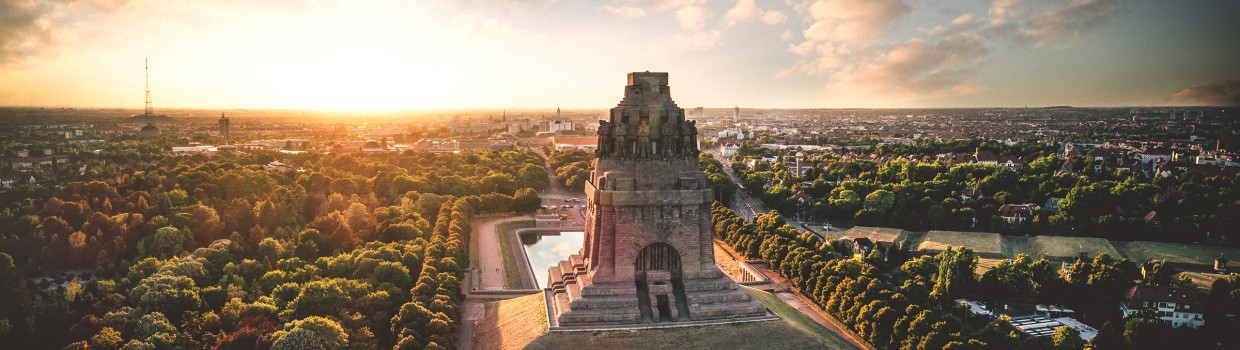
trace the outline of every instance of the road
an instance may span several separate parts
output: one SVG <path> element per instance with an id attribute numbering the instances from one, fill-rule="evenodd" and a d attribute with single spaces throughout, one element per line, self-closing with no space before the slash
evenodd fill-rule
<path id="1" fill-rule="evenodd" d="M 718 148 L 707 151 L 722 163 L 724 172 L 738 187 L 738 188 L 729 206 L 739 216 L 751 222 L 755 216 L 769 211 L 762 202 L 754 199 L 747 191 L 751 189 L 744 188 L 743 183 L 739 177 L 732 171 L 732 161 L 722 155 Z"/>

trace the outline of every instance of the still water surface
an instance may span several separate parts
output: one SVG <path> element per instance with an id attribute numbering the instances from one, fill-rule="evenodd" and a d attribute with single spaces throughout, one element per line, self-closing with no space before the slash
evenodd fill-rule
<path id="1" fill-rule="evenodd" d="M 537 283 L 539 288 L 547 287 L 548 268 L 578 252 L 583 245 L 584 232 L 564 232 L 560 233 L 534 232 L 529 232 L 521 235 L 521 240 Z"/>

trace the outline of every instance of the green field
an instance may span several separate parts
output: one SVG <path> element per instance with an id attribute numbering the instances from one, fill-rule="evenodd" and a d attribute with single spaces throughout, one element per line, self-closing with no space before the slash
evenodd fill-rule
<path id="1" fill-rule="evenodd" d="M 1116 241 L 1112 243 L 1123 256 L 1139 262 L 1161 259 L 1166 259 L 1170 262 L 1175 263 L 1212 266 L 1213 260 L 1224 254 L 1231 261 L 1240 260 L 1240 249 L 1224 247 L 1183 243 L 1173 243 L 1142 241 L 1125 242 Z"/>
<path id="2" fill-rule="evenodd" d="M 967 247 L 973 250 L 978 257 L 997 258 L 1006 257 L 1002 248 L 1001 236 L 994 233 L 947 231 L 932 230 L 925 235 L 917 246 L 917 250 L 925 252 L 934 252 L 943 251 L 950 247 L 956 248 Z"/>
<path id="3" fill-rule="evenodd" d="M 1046 236 L 1025 237 L 1019 236 L 1002 236 L 1004 256 L 1014 257 L 1020 254 L 1025 254 L 1035 259 L 1045 257 L 1058 260 L 1075 259 L 1082 251 L 1089 257 L 1094 257 L 1104 253 L 1116 257 L 1123 257 L 1108 240 L 1098 238 L 1080 237 Z"/>

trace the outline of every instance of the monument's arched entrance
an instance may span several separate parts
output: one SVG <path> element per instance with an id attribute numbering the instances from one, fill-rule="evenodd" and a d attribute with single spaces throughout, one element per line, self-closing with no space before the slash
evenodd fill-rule
<path id="1" fill-rule="evenodd" d="M 642 322 L 664 322 L 688 319 L 689 315 L 684 288 L 679 253 L 671 245 L 664 243 L 653 243 L 643 248 L 639 253 L 635 261 L 635 279 Z"/>

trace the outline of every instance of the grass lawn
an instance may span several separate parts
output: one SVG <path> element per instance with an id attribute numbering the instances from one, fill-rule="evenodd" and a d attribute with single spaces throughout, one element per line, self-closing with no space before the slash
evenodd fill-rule
<path id="1" fill-rule="evenodd" d="M 1021 236 L 1002 236 L 1003 252 L 1009 258 L 1014 258 L 1019 254 L 1025 254 L 1035 259 L 1045 256 L 1051 259 L 1074 259 L 1083 251 L 1091 258 L 1103 253 L 1119 258 L 1123 257 L 1108 240 L 1099 238 L 1080 237 L 1046 236 L 1025 237 Z"/>
<path id="2" fill-rule="evenodd" d="M 1175 278 L 1178 280 L 1179 276 L 1187 275 L 1195 287 L 1202 292 L 1207 293 L 1209 292 L 1212 285 L 1216 279 L 1226 277 L 1222 274 L 1203 272 L 1186 271 L 1178 274 Z"/>
<path id="3" fill-rule="evenodd" d="M 1240 260 L 1240 249 L 1216 246 L 1184 243 L 1173 243 L 1144 241 L 1124 242 L 1116 241 L 1111 243 L 1125 256 L 1137 262 L 1148 261 L 1158 259 L 1166 259 L 1170 262 L 1174 263 L 1212 266 L 1214 259 L 1218 258 L 1223 253 L 1230 262 Z"/>
<path id="4" fill-rule="evenodd" d="M 967 247 L 973 250 L 975 254 L 981 257 L 1000 258 L 1004 257 L 1004 253 L 1001 242 L 1000 235 L 995 233 L 970 232 L 948 231 L 931 230 L 927 233 L 922 241 L 917 247 L 917 249 L 931 252 L 944 251 L 950 246 L 954 248 Z"/>
<path id="5" fill-rule="evenodd" d="M 503 255 L 503 262 L 507 289 L 522 289 L 521 282 L 519 275 L 519 270 L 516 264 L 524 262 L 518 262 L 512 249 L 508 234 L 513 230 L 525 228 L 531 228 L 535 226 L 534 220 L 523 220 L 504 223 L 497 225 L 496 230 L 497 237 L 500 243 L 500 248 Z"/>

